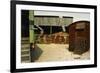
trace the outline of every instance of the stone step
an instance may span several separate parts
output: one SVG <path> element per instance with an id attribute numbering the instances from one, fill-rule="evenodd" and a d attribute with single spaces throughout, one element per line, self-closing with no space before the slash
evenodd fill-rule
<path id="1" fill-rule="evenodd" d="M 21 62 L 27 63 L 25 62 L 30 62 L 30 57 L 28 56 L 24 56 L 26 57 L 21 57 Z"/>
<path id="2" fill-rule="evenodd" d="M 30 51 L 30 49 L 21 49 L 21 53 L 22 52 Z"/>
<path id="3" fill-rule="evenodd" d="M 24 60 L 26 61 L 22 61 L 22 63 L 30 63 L 30 60 Z"/>
<path id="4" fill-rule="evenodd" d="M 21 44 L 21 48 L 23 49 L 24 48 L 29 48 L 31 46 L 28 44 Z"/>
<path id="5" fill-rule="evenodd" d="M 29 49 L 28 51 L 21 51 L 21 55 L 29 54 L 30 53 Z"/>
<path id="6" fill-rule="evenodd" d="M 22 43 L 20 44 L 29 44 L 30 43 L 29 40 L 25 40 L 20 42 Z"/>
<path id="7" fill-rule="evenodd" d="M 27 40 L 29 40 L 29 37 L 22 37 L 21 39 L 22 41 Z"/>
<path id="8" fill-rule="evenodd" d="M 22 63 L 26 63 L 30 62 L 30 43 L 29 45 L 30 41 L 29 43 L 29 37 L 22 37 L 21 42 L 21 61 Z"/>
<path id="9" fill-rule="evenodd" d="M 31 55 L 29 54 L 25 54 L 21 55 L 21 57 L 26 57 Z"/>

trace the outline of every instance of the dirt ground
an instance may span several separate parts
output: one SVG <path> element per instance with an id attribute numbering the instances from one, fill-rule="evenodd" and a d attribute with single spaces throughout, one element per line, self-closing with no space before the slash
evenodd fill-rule
<path id="1" fill-rule="evenodd" d="M 69 52 L 68 49 L 69 45 L 67 44 L 37 44 L 38 47 L 43 51 L 39 58 L 34 62 L 42 62 L 55 61 L 62 61 L 75 60 L 75 59 L 80 60 L 85 60 L 90 58 L 90 52 L 88 51 L 81 55 L 77 55 L 72 53 L 74 52 Z"/>

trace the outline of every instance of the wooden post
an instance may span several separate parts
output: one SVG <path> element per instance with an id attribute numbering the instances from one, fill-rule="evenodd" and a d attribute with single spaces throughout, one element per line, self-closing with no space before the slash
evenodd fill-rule
<path id="1" fill-rule="evenodd" d="M 33 27 L 34 29 L 34 12 L 35 11 L 31 10 L 29 12 L 29 33 L 30 43 L 34 43 L 35 39 L 35 35 L 34 31 Z"/>

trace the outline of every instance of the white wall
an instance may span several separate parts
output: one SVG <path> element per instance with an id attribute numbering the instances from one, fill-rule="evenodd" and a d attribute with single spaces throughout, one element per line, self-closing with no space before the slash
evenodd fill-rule
<path id="1" fill-rule="evenodd" d="M 90 19 L 90 14 L 89 13 L 79 12 L 62 12 L 56 11 L 58 12 L 54 11 L 34 11 L 34 14 L 37 15 L 43 15 L 56 16 L 62 17 L 63 16 L 73 17 L 73 22 L 81 20 L 85 20 L 89 21 Z"/>

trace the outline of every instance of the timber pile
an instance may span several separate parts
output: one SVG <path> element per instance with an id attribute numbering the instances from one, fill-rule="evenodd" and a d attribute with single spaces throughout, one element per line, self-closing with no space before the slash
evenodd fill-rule
<path id="1" fill-rule="evenodd" d="M 45 44 L 55 43 L 56 44 L 68 44 L 69 42 L 69 37 L 68 33 L 62 32 L 56 32 L 58 33 L 50 34 L 45 34 L 42 36 L 40 38 L 38 42 L 38 43 Z"/>

